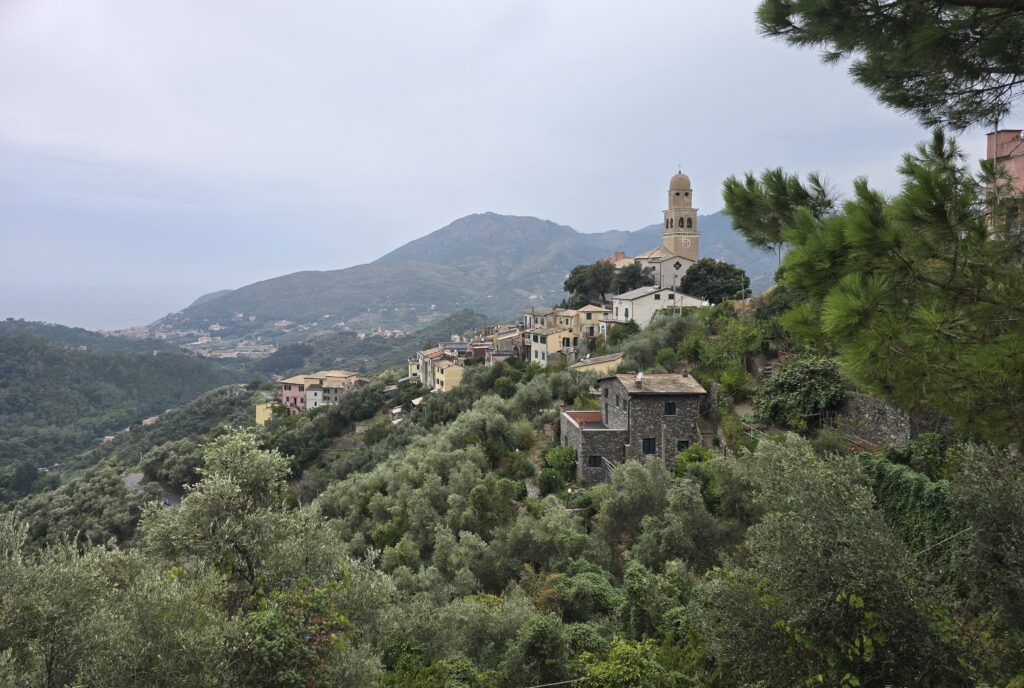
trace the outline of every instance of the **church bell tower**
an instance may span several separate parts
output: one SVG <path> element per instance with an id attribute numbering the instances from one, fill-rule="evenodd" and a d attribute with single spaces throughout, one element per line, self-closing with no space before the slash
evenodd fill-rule
<path id="1" fill-rule="evenodd" d="M 664 212 L 663 246 L 673 255 L 681 256 L 695 262 L 699 259 L 699 234 L 697 226 L 697 210 L 692 205 L 692 190 L 689 177 L 680 171 L 671 178 L 668 194 L 668 207 Z"/>

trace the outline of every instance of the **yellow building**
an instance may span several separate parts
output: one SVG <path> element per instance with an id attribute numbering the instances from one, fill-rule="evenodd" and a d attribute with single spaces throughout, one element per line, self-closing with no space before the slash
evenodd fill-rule
<path id="1" fill-rule="evenodd" d="M 570 370 L 585 374 L 596 374 L 601 377 L 607 377 L 615 374 L 620 366 L 624 356 L 622 352 L 585 359 L 578 362 L 570 366 Z"/>
<path id="2" fill-rule="evenodd" d="M 566 329 L 577 330 L 579 326 L 579 311 L 572 309 L 556 309 L 554 313 L 554 326 L 566 328 Z"/>
<path id="3" fill-rule="evenodd" d="M 445 359 L 434 364 L 434 391 L 449 391 L 457 387 L 462 381 L 465 370 L 464 366 L 456 362 Z"/>
<path id="4" fill-rule="evenodd" d="M 531 349 L 530 354 L 530 361 L 544 367 L 558 360 L 567 360 L 571 362 L 575 360 L 576 350 L 579 344 L 579 331 L 571 327 L 556 326 L 544 328 L 534 328 L 527 333 Z"/>
<path id="5" fill-rule="evenodd" d="M 588 305 L 578 309 L 579 328 L 581 336 L 587 339 L 593 339 L 601 335 L 600 326 L 600 322 L 606 318 L 610 312 L 610 310 L 601 306 L 592 305 Z"/>
<path id="6" fill-rule="evenodd" d="M 276 404 L 274 401 L 264 401 L 266 402 L 257 403 L 255 407 L 255 421 L 258 426 L 264 426 L 269 421 L 273 414 L 273 409 Z"/>
<path id="7" fill-rule="evenodd" d="M 408 359 L 408 370 L 407 374 L 409 378 L 416 378 L 418 381 L 420 374 L 420 368 L 419 361 L 418 357 L 414 356 Z"/>

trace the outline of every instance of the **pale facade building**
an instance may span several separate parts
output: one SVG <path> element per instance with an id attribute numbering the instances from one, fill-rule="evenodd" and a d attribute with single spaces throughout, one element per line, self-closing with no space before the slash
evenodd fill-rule
<path id="1" fill-rule="evenodd" d="M 613 297 L 612 313 L 602 322 L 605 326 L 602 332 L 606 332 L 608 327 L 627 322 L 634 322 L 641 328 L 646 328 L 658 311 L 683 307 L 708 307 L 709 303 L 697 298 L 677 292 L 670 288 L 662 288 L 653 285 L 639 288 Z"/>
<path id="2" fill-rule="evenodd" d="M 664 212 L 664 223 L 662 245 L 637 256 L 634 260 L 645 268 L 652 268 L 656 287 L 673 289 L 679 285 L 687 269 L 699 259 L 699 245 L 700 237 L 697 225 L 697 209 L 693 207 L 693 195 L 689 177 L 681 172 L 671 178 L 668 193 L 668 207 Z"/>

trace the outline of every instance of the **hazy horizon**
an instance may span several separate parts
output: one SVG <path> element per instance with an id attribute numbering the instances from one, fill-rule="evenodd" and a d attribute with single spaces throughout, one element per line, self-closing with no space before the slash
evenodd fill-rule
<path id="1" fill-rule="evenodd" d="M 914 122 L 882 107 L 841 68 L 823 66 L 815 52 L 796 50 L 756 35 L 753 0 L 711 7 L 693 2 L 661 2 L 626 10 L 620 3 L 596 2 L 408 5 L 390 0 L 367 7 L 308 1 L 287 6 L 233 2 L 142 6 L 95 0 L 68 5 L 49 0 L 15 0 L 0 5 L 0 308 L 0 315 L 109 329 L 150 322 L 206 293 L 301 270 L 337 269 L 362 264 L 475 211 L 537 216 L 587 232 L 634 230 L 659 222 L 668 179 L 680 165 L 693 179 L 696 204 L 706 215 L 721 208 L 719 189 L 725 176 L 776 166 L 803 173 L 819 169 L 844 193 L 857 175 L 889 193 L 896 188 L 899 158 L 928 133 Z M 961 144 L 977 159 L 984 151 L 984 131 L 961 134 Z"/>

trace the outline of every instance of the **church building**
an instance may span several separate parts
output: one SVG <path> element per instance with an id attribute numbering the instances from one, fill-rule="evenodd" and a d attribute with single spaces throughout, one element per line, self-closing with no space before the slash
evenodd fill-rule
<path id="1" fill-rule="evenodd" d="M 668 207 L 664 212 L 664 227 L 661 245 L 636 257 L 635 261 L 645 268 L 652 267 L 656 286 L 671 289 L 677 287 L 687 269 L 699 259 L 699 234 L 697 226 L 697 209 L 693 208 L 692 190 L 689 177 L 680 171 L 671 178 L 668 194 Z"/>

